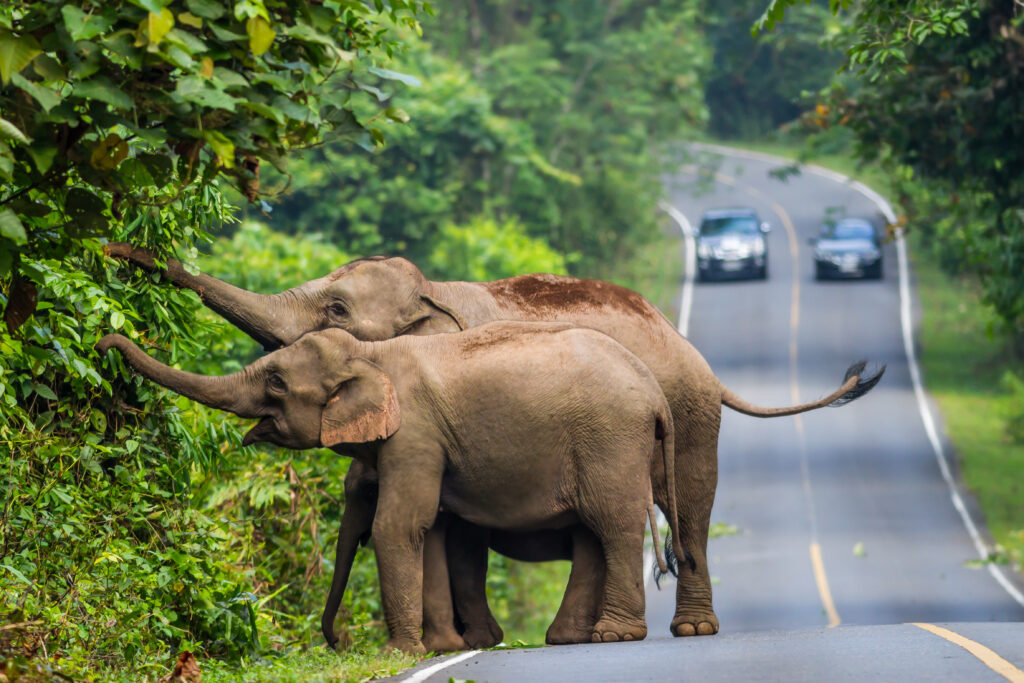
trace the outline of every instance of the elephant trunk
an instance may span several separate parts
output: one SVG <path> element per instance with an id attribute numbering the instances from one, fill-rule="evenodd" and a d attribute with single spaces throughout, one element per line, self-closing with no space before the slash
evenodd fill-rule
<path id="1" fill-rule="evenodd" d="M 119 350 L 128 364 L 136 371 L 151 380 L 181 395 L 214 408 L 227 411 L 246 418 L 260 417 L 249 397 L 251 390 L 245 377 L 245 371 L 223 376 L 206 376 L 178 370 L 153 359 L 139 348 L 134 342 L 119 334 L 107 334 L 96 345 L 97 350 L 102 356 L 112 347 Z"/>
<path id="2" fill-rule="evenodd" d="M 198 294 L 205 305 L 251 337 L 269 351 L 295 341 L 302 334 L 293 332 L 302 327 L 294 309 L 295 301 L 286 301 L 283 294 L 273 295 L 258 294 L 238 287 L 201 272 L 194 275 L 188 272 L 180 262 L 174 259 L 167 259 L 165 269 L 156 265 L 155 254 L 149 250 L 119 242 L 106 245 L 106 252 L 112 256 L 126 259 L 147 270 L 160 273 L 177 286 L 193 290 Z"/>

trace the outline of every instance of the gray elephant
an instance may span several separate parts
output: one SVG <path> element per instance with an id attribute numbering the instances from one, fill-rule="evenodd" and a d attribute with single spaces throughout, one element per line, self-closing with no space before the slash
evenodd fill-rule
<path id="1" fill-rule="evenodd" d="M 379 477 L 379 498 L 373 528 L 390 647 L 412 652 L 426 652 L 421 641 L 424 539 L 435 523 L 439 505 L 469 522 L 490 528 L 527 531 L 586 525 L 600 541 L 606 573 L 600 617 L 593 628 L 593 641 L 637 640 L 645 637 L 642 555 L 644 524 L 653 520 L 652 461 L 658 451 L 667 482 L 674 481 L 672 413 L 655 377 L 639 359 L 612 339 L 596 331 L 557 323 L 496 322 L 456 335 L 398 338 L 376 343 L 360 342 L 342 330 L 330 329 L 309 334 L 231 375 L 210 378 L 177 370 L 157 362 L 122 335 L 106 335 L 96 346 L 101 353 L 116 347 L 135 370 L 171 390 L 213 407 L 258 420 L 243 442 L 265 441 L 290 448 L 329 447 L 373 466 Z M 666 485 L 671 527 L 675 533 L 675 488 Z"/>
<path id="2" fill-rule="evenodd" d="M 464 330 L 495 320 L 564 321 L 602 331 L 629 349 L 650 368 L 663 390 L 674 416 L 676 463 L 674 486 L 679 503 L 677 523 L 681 544 L 689 553 L 679 571 L 672 631 L 677 636 L 714 634 L 720 626 L 713 609 L 706 553 L 710 516 L 717 484 L 717 446 L 722 404 L 753 417 L 779 417 L 847 403 L 874 388 L 885 369 L 865 376 L 865 363 L 852 364 L 837 391 L 819 401 L 781 408 L 761 408 L 740 398 L 718 380 L 702 356 L 648 300 L 633 291 L 605 282 L 547 275 L 527 275 L 486 283 L 428 281 L 414 264 L 402 258 L 373 257 L 354 261 L 321 278 L 275 295 L 254 294 L 204 274 L 191 275 L 173 258 L 162 272 L 175 284 L 199 292 L 203 302 L 270 350 L 293 342 L 306 332 L 333 327 L 342 328 L 362 340 L 377 340 L 406 335 L 427 335 Z M 108 245 L 108 253 L 151 270 L 157 269 L 151 252 L 122 243 Z M 339 544 L 339 560 L 351 558 L 356 548 L 342 549 Z M 353 540 L 368 532 L 369 528 L 343 535 Z M 480 633 L 480 645 L 488 644 L 486 635 Z"/>

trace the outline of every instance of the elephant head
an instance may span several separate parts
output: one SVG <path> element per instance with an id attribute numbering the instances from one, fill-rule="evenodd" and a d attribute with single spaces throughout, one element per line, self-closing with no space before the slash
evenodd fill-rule
<path id="1" fill-rule="evenodd" d="M 175 369 L 154 360 L 127 338 L 118 334 L 105 335 L 95 346 L 101 354 L 113 347 L 119 350 L 128 364 L 145 377 L 175 392 L 209 406 L 260 421 L 244 436 L 243 445 L 264 441 L 294 449 L 302 449 L 371 442 L 391 436 L 399 427 L 401 418 L 396 391 L 389 377 L 377 364 L 359 354 L 359 342 L 343 331 L 332 329 L 306 335 L 288 347 L 266 355 L 237 373 L 221 376 L 204 376 Z"/>
<path id="2" fill-rule="evenodd" d="M 178 262 L 169 258 L 163 271 L 175 284 L 195 290 L 206 305 L 270 350 L 291 344 L 308 332 L 331 328 L 345 330 L 360 340 L 378 341 L 406 334 L 429 334 L 458 331 L 466 327 L 457 314 L 438 300 L 434 294 L 432 284 L 413 263 L 403 258 L 376 256 L 353 261 L 327 275 L 274 295 L 257 294 L 234 286 L 205 274 L 191 275 Z M 125 258 L 149 270 L 159 270 L 152 252 L 123 243 L 112 243 L 106 247 L 110 255 Z"/>

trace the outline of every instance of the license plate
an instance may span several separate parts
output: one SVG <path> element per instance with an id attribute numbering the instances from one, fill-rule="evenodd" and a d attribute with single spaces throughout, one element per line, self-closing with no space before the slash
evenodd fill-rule
<path id="1" fill-rule="evenodd" d="M 859 259 L 853 258 L 844 259 L 840 265 L 840 271 L 846 273 L 851 273 L 856 272 L 860 269 Z"/>
<path id="2" fill-rule="evenodd" d="M 743 265 L 741 261 L 723 261 L 721 265 L 723 270 L 736 270 L 740 269 Z"/>

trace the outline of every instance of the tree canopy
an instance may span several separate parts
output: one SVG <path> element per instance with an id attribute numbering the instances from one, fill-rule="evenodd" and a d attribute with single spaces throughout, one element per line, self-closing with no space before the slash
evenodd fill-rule
<path id="1" fill-rule="evenodd" d="M 978 274 L 987 299 L 1011 334 L 1024 349 L 1024 150 L 1016 143 L 1024 134 L 1024 120 L 1018 115 L 1024 105 L 1024 12 L 1015 0 L 959 0 L 939 5 L 923 1 L 872 0 L 858 3 L 832 0 L 832 11 L 850 9 L 849 28 L 835 38 L 834 44 L 846 51 L 845 71 L 854 78 L 837 79 L 821 93 L 822 106 L 816 114 L 821 125 L 835 126 L 853 132 L 855 153 L 863 160 L 880 162 L 891 170 L 909 228 L 923 232 L 925 243 L 935 247 L 948 269 Z M 797 0 L 773 0 L 756 27 L 769 30 Z"/>

